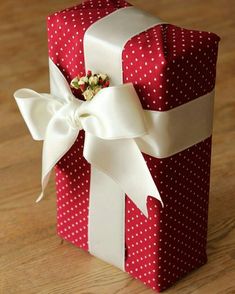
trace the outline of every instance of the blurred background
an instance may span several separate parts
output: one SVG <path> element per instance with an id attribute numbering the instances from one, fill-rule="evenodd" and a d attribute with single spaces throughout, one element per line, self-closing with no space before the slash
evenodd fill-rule
<path id="1" fill-rule="evenodd" d="M 0 293 L 8 294 L 13 293 L 93 293 L 97 294 L 154 293 L 138 281 L 134 280 L 125 273 L 92 257 L 83 251 L 67 243 L 62 244 L 56 233 L 56 206 L 53 179 L 47 189 L 47 197 L 38 206 L 34 202 L 40 191 L 41 157 L 41 143 L 33 141 L 18 110 L 12 94 L 16 89 L 24 87 L 34 89 L 39 92 L 49 92 L 46 18 L 48 14 L 75 5 L 80 1 L 64 0 L 23 0 L 19 1 L 1 0 L 0 7 L 0 266 Z M 131 4 L 150 12 L 167 22 L 191 29 L 211 31 L 218 34 L 221 38 L 217 71 L 217 77 L 213 143 L 211 189 L 209 215 L 208 249 L 209 263 L 185 278 L 165 293 L 222 293 L 235 293 L 234 283 L 235 271 L 235 234 L 234 230 L 235 214 L 235 59 L 235 0 L 157 0 L 129 0 Z"/>

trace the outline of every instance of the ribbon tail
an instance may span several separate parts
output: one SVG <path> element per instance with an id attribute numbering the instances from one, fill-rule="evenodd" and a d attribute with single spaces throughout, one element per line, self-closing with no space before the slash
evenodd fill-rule
<path id="1" fill-rule="evenodd" d="M 113 179 L 130 198 L 142 212 L 146 216 L 148 216 L 147 205 L 147 197 L 151 196 L 157 199 L 162 203 L 160 194 L 153 180 L 143 156 L 134 139 L 104 140 L 98 138 L 88 133 L 86 133 L 84 148 L 84 156 L 90 163 Z"/>
<path id="2" fill-rule="evenodd" d="M 47 174 L 43 174 L 42 177 L 41 184 L 42 190 L 40 194 L 36 200 L 36 203 L 39 203 L 44 197 L 44 192 L 49 181 L 50 177 L 51 171 L 56 163 L 51 167 L 51 168 L 49 172 Z M 60 157 L 57 161 L 55 158 L 55 162 L 59 161 Z"/>
<path id="3" fill-rule="evenodd" d="M 42 200 L 44 196 L 44 192 L 41 192 L 39 196 L 36 200 L 36 203 L 38 203 Z"/>

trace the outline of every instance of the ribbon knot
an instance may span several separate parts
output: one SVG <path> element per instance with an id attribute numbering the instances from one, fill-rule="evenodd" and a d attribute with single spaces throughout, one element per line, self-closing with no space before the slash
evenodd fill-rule
<path id="1" fill-rule="evenodd" d="M 79 131 L 83 129 L 81 121 L 81 113 L 80 109 L 82 104 L 79 100 L 74 97 L 74 99 L 71 103 L 73 104 L 72 107 L 73 108 L 71 112 L 67 116 L 67 120 L 70 126 L 75 130 L 79 130 Z"/>

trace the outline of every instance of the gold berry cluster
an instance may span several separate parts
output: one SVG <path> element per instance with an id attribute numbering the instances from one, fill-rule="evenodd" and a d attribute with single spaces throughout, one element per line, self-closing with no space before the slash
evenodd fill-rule
<path id="1" fill-rule="evenodd" d="M 81 91 L 83 96 L 84 96 L 85 100 L 91 100 L 100 90 L 104 88 L 109 87 L 110 83 L 109 78 L 106 74 L 92 74 L 92 71 L 88 70 L 86 75 L 81 77 L 77 76 L 72 80 L 70 84 L 71 88 L 78 89 Z"/>

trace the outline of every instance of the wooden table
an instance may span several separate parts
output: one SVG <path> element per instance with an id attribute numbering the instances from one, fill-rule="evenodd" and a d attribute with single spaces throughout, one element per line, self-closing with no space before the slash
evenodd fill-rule
<path id="1" fill-rule="evenodd" d="M 33 202 L 40 189 L 39 183 L 41 166 L 41 143 L 33 142 L 12 97 L 13 91 L 18 88 L 29 87 L 42 92 L 48 90 L 48 72 L 46 18 L 48 14 L 60 9 L 78 3 L 71 0 L 23 0 L 19 1 L 2 0 L 0 6 L 0 165 L 0 293 L 9 294 L 53 293 L 120 294 L 154 293 L 138 281 L 134 280 L 125 273 L 91 256 L 87 253 L 65 242 L 62 244 L 56 233 L 56 214 L 54 184 L 52 180 L 47 190 L 48 197 L 38 205 Z M 213 31 L 222 38 L 219 55 L 216 95 L 214 139 L 209 219 L 208 249 L 209 261 L 206 265 L 186 277 L 165 293 L 177 293 L 218 294 L 235 293 L 235 233 L 234 229 L 235 207 L 235 45 L 235 0 L 192 0 L 188 1 L 176 0 L 132 0 L 131 3 L 147 10 L 172 23 L 189 28 Z"/>

